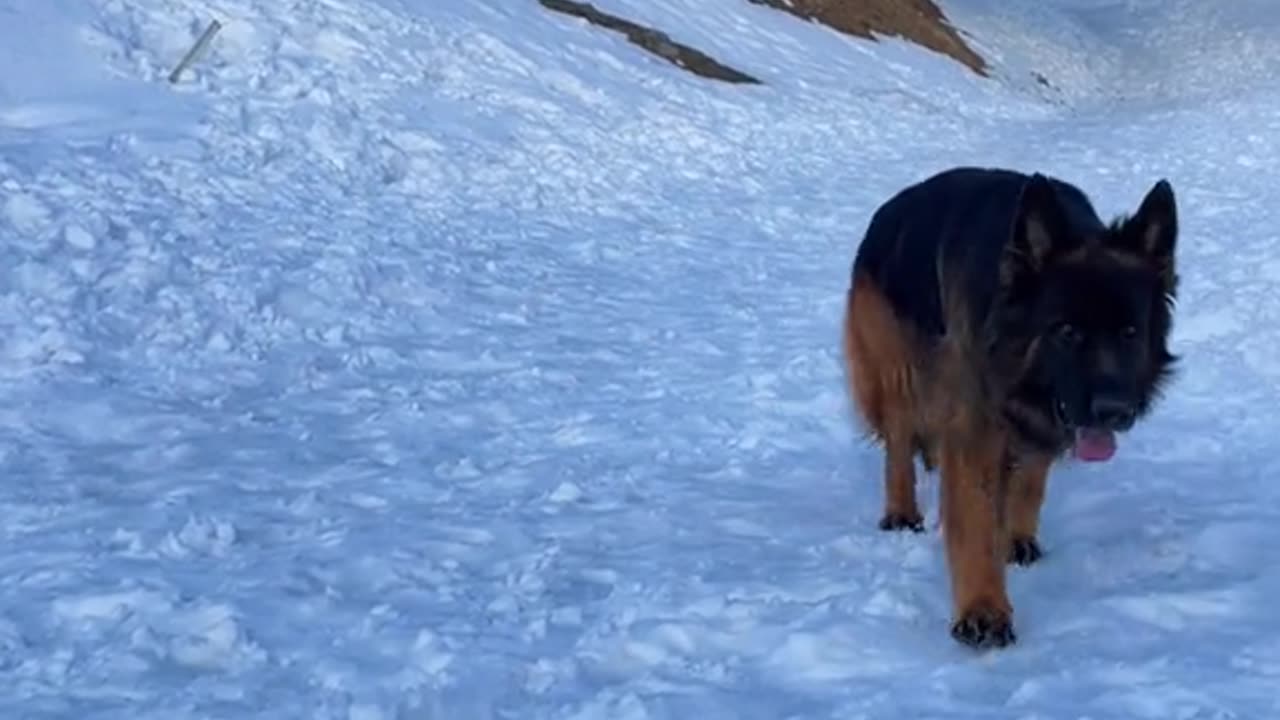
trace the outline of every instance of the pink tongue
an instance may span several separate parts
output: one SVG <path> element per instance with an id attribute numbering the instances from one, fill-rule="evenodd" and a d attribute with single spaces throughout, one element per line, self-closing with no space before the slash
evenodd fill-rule
<path id="1" fill-rule="evenodd" d="M 1090 462 L 1108 461 L 1114 454 L 1116 449 L 1115 435 L 1110 430 L 1090 429 L 1078 429 L 1075 436 L 1074 454 L 1079 459 Z"/>

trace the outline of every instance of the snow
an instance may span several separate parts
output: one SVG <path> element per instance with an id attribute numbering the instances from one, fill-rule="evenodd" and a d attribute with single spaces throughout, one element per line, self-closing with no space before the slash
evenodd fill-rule
<path id="1" fill-rule="evenodd" d="M 55 0 L 0 2 L 0 458 L 7 479 L 0 487 L 0 716 L 31 718 L 975 718 L 1237 718 L 1275 715 L 1280 674 L 1279 568 L 1267 558 L 1280 518 L 1273 403 L 1280 386 L 1272 213 L 1280 194 L 1265 172 L 1280 149 L 1275 10 L 1266 2 L 1056 0 L 1034 5 L 952 0 L 944 7 L 999 64 L 992 80 L 899 40 L 858 41 L 741 0 L 612 0 L 599 6 L 654 25 L 767 83 L 745 88 L 695 78 L 607 33 L 524 2 Z M 952 643 L 940 537 L 880 533 L 880 456 L 851 427 L 838 353 L 838 326 L 851 255 L 872 209 L 904 184 L 959 162 L 1042 169 L 1082 184 L 1106 215 L 1130 210 L 1158 177 L 1169 177 L 1180 199 L 1182 292 L 1173 344 L 1183 371 L 1154 416 L 1124 439 L 1113 463 L 1062 466 L 1050 479 L 1041 565 L 1009 571 L 1020 644 L 981 656 Z M 165 77 L 214 14 L 225 24 L 206 56 L 172 87 Z M 934 523 L 936 479 L 924 478 L 926 510 Z"/>

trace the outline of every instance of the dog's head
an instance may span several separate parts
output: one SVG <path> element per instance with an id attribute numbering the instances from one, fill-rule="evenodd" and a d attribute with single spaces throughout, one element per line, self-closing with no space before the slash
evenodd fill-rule
<path id="1" fill-rule="evenodd" d="M 1133 215 L 1100 230 L 1095 224 L 1074 221 L 1081 203 L 1066 203 L 1050 180 L 1037 173 L 1024 187 L 1013 227 L 1001 257 L 997 317 L 1001 333 L 1022 338 L 1019 384 L 1020 401 L 1034 405 L 1037 414 L 1083 460 L 1106 460 L 1114 453 L 1116 433 L 1124 432 L 1149 410 L 1175 359 L 1166 348 L 1176 290 L 1175 252 L 1177 223 L 1174 193 L 1166 180 L 1156 182 Z"/>

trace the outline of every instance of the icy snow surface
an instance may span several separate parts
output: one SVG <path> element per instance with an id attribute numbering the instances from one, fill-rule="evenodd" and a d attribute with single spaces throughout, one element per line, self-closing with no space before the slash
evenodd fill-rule
<path id="1" fill-rule="evenodd" d="M 385 718 L 389 719 L 1264 718 L 1280 714 L 1278 395 L 1280 388 L 1280 256 L 1277 252 L 1280 18 L 1272 2 L 1173 0 L 946 3 L 998 67 L 991 81 L 902 41 L 856 41 L 743 0 L 600 0 L 599 6 L 652 24 L 766 81 L 750 88 L 704 81 L 640 52 L 619 37 L 519 0 L 100 0 L 0 0 L 0 718 Z M 950 607 L 939 537 L 879 533 L 880 455 L 851 426 L 838 355 L 839 318 L 851 255 L 874 206 L 903 185 L 958 162 L 1043 169 L 1082 184 L 1106 215 L 1130 210 L 1158 177 L 1169 177 L 1181 201 L 1183 292 L 1174 344 L 1184 372 L 1150 421 L 1125 438 L 1114 463 L 1060 468 L 1050 482 L 1041 566 L 1010 570 L 1020 644 L 1005 652 L 974 655 L 947 638 Z M 215 12 L 225 25 L 208 55 L 175 87 L 164 78 Z M 925 478 L 923 498 L 934 521 L 936 480 Z"/>

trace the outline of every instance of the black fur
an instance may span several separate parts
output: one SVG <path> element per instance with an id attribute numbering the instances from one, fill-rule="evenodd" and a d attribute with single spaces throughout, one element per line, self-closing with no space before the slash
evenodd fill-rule
<path id="1" fill-rule="evenodd" d="M 1081 189 L 1057 179 L 1000 169 L 962 167 L 944 171 L 899 192 L 875 213 L 857 253 L 852 272 L 871 278 L 898 314 L 927 343 L 938 343 L 951 331 L 986 371 L 973 379 L 988 398 L 995 398 L 1015 440 L 1036 451 L 1058 453 L 1068 448 L 1077 427 L 1123 431 L 1148 412 L 1176 362 L 1167 347 L 1177 282 L 1174 260 L 1177 233 L 1176 210 L 1172 188 L 1163 180 L 1153 186 L 1134 216 L 1104 224 Z"/>

